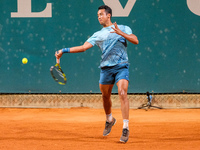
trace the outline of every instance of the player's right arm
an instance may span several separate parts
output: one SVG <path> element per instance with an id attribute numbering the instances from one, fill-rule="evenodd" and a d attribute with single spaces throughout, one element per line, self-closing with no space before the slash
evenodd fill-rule
<path id="1" fill-rule="evenodd" d="M 91 43 L 87 42 L 86 41 L 83 45 L 69 48 L 63 49 L 60 50 L 55 53 L 56 58 L 58 58 L 58 59 L 62 57 L 62 55 L 66 50 L 67 52 L 68 53 L 77 53 L 84 52 L 89 49 L 93 47 L 93 45 Z"/>

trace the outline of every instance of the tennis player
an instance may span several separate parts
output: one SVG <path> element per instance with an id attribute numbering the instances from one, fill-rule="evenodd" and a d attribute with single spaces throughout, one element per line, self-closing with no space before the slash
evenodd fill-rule
<path id="1" fill-rule="evenodd" d="M 129 102 L 127 98 L 127 93 L 129 81 L 129 66 L 127 53 L 126 48 L 127 50 L 127 40 L 134 44 L 138 44 L 138 40 L 136 36 L 132 32 L 129 26 L 121 25 L 117 25 L 117 23 L 111 23 L 112 12 L 111 8 L 105 5 L 98 7 L 98 12 L 97 14 L 99 23 L 104 27 L 99 31 L 95 32 L 83 45 L 69 48 L 64 48 L 55 53 L 56 58 L 61 58 L 63 53 L 76 53 L 83 52 L 91 48 L 96 45 L 101 49 L 102 53 L 102 59 L 100 65 L 101 70 L 100 75 L 99 85 L 101 93 L 102 93 L 103 105 L 106 115 L 106 119 L 105 128 L 103 132 L 103 136 L 107 136 L 111 131 L 112 126 L 116 123 L 116 119 L 112 115 L 111 107 L 112 105 L 111 98 L 111 94 L 113 86 L 116 82 L 118 89 L 118 93 L 121 103 L 121 109 L 123 120 L 123 126 L 122 135 L 119 141 L 126 143 L 129 138 Z"/>

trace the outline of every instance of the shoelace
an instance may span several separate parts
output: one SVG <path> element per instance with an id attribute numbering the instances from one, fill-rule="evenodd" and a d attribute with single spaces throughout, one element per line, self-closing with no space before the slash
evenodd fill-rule
<path id="1" fill-rule="evenodd" d="M 126 129 L 124 129 L 123 132 L 123 136 L 126 136 L 128 130 Z"/>
<path id="2" fill-rule="evenodd" d="M 108 122 L 107 121 L 105 127 L 106 125 L 106 128 L 111 124 Z"/>

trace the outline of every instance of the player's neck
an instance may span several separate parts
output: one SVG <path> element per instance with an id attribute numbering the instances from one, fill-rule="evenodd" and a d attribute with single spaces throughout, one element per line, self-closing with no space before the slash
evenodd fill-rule
<path id="1" fill-rule="evenodd" d="M 103 24 L 104 29 L 106 27 L 108 27 L 114 24 L 110 21 L 104 25 Z"/>

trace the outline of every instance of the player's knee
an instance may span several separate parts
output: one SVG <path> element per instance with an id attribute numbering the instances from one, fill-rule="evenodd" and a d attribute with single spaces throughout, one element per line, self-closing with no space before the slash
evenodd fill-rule
<path id="1" fill-rule="evenodd" d="M 127 92 L 123 89 L 120 89 L 118 94 L 119 94 L 120 97 L 125 98 L 127 96 Z"/>

